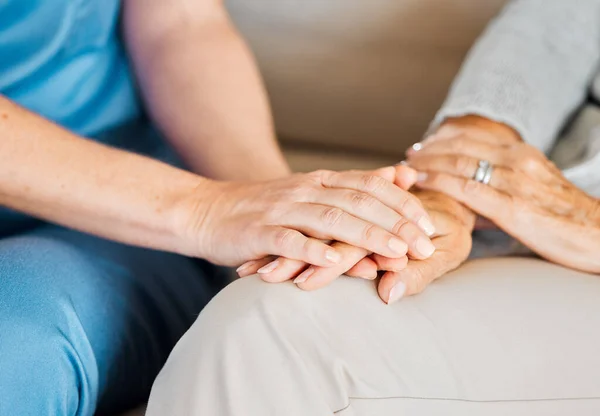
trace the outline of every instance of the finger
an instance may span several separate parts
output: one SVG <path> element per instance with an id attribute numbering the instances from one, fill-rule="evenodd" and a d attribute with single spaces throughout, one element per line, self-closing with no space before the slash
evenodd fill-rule
<path id="1" fill-rule="evenodd" d="M 449 140 L 442 140 L 423 144 L 422 148 L 417 152 L 413 152 L 409 158 L 410 166 L 412 166 L 413 160 L 426 156 L 455 155 L 461 155 L 474 158 L 479 160 L 483 159 L 489 161 L 495 165 L 500 165 L 509 164 L 514 157 L 516 145 L 512 147 L 502 146 L 499 144 L 490 143 L 469 137 L 462 136 Z"/>
<path id="2" fill-rule="evenodd" d="M 398 165 L 381 168 L 373 171 L 373 175 L 379 176 L 398 186 L 404 190 L 408 190 L 413 186 L 417 179 L 417 171 L 413 169 L 401 161 Z"/>
<path id="3" fill-rule="evenodd" d="M 278 257 L 262 269 L 257 270 L 258 273 L 263 281 L 270 283 L 279 283 L 296 278 L 296 277 L 310 265 L 305 262 L 300 260 L 295 260 L 283 257 Z"/>
<path id="4" fill-rule="evenodd" d="M 312 202 L 319 204 L 340 208 L 346 212 L 356 217 L 379 226 L 390 232 L 394 232 L 401 222 L 403 224 L 408 220 L 396 211 L 384 204 L 374 197 L 366 193 L 349 189 L 333 188 L 319 194 Z"/>
<path id="5" fill-rule="evenodd" d="M 339 264 L 333 267 L 324 268 L 315 266 L 311 266 L 298 276 L 294 281 L 302 290 L 313 290 L 321 288 L 327 285 L 350 269 L 370 253 L 366 250 L 342 243 L 336 242 L 331 246 L 341 253 L 343 257 L 343 261 Z M 376 278 L 376 270 L 373 277 Z"/>
<path id="6" fill-rule="evenodd" d="M 397 272 L 391 271 L 385 273 L 380 280 L 378 287 L 378 292 L 382 300 L 389 304 L 395 302 L 404 297 L 420 293 L 433 281 L 453 269 L 459 266 L 464 259 L 462 254 L 457 255 L 455 247 L 446 248 L 455 242 L 454 236 L 450 235 L 436 238 L 436 244 L 438 248 L 435 255 L 428 259 L 424 260 L 413 260 L 409 261 L 405 269 Z"/>
<path id="7" fill-rule="evenodd" d="M 414 224 L 375 198 L 365 193 L 348 189 L 342 189 L 334 188 L 320 194 L 316 199 L 318 203 L 330 206 L 336 206 L 357 218 L 378 226 L 387 231 L 398 236 L 408 244 L 408 251 L 411 256 L 415 258 L 427 258 L 433 253 L 434 248 L 426 234 Z"/>
<path id="8" fill-rule="evenodd" d="M 309 238 L 297 230 L 297 228 L 292 229 L 281 227 L 267 227 L 261 229 L 261 233 L 255 238 L 259 246 L 259 250 L 267 254 L 285 257 L 294 260 L 300 260 L 310 264 L 327 267 L 340 263 L 342 259 L 341 255 L 334 248 L 315 238 Z"/>
<path id="9" fill-rule="evenodd" d="M 390 271 L 400 271 L 406 268 L 408 261 L 408 257 L 404 257 L 399 259 L 394 259 L 386 257 L 381 256 L 374 253 L 371 257 L 376 264 L 377 270 Z"/>
<path id="10" fill-rule="evenodd" d="M 298 203 L 295 208 L 284 213 L 279 219 L 280 223 L 285 226 L 316 238 L 334 240 L 342 242 L 390 257 L 401 257 L 407 254 L 408 248 L 407 243 L 397 236 L 376 225 L 363 220 L 352 215 L 337 207 L 306 203 Z M 310 261 L 306 261 L 312 264 L 323 265 Z M 289 256 L 284 255 L 285 257 L 298 258 Z"/>
<path id="11" fill-rule="evenodd" d="M 406 161 L 404 161 L 395 166 L 395 175 L 393 183 L 398 186 L 402 189 L 407 191 L 416 183 L 418 176 L 418 172 L 414 169 L 409 166 Z"/>
<path id="12" fill-rule="evenodd" d="M 479 166 L 479 159 L 468 156 L 457 154 L 423 154 L 413 158 L 409 162 L 411 166 L 420 172 L 433 172 L 444 173 L 465 178 L 473 178 Z"/>
<path id="13" fill-rule="evenodd" d="M 236 269 L 236 272 L 240 278 L 246 277 L 251 275 L 256 274 L 259 269 L 273 261 L 276 258 L 272 256 L 269 256 L 262 259 L 248 261 Z"/>
<path id="14" fill-rule="evenodd" d="M 523 173 L 532 178 L 545 182 L 551 182 L 561 175 L 560 171 L 540 150 L 522 142 L 515 143 L 515 141 L 490 143 L 479 139 L 465 136 L 461 136 L 450 140 L 437 141 L 429 144 L 423 144 L 421 150 L 412 153 L 408 160 L 408 165 L 418 170 L 423 170 L 423 164 L 430 162 L 433 157 L 444 155 L 448 157 L 447 162 L 454 164 L 455 170 L 459 171 L 464 177 L 472 177 L 480 160 L 485 160 L 489 162 L 495 167 L 500 167 L 517 172 Z M 475 162 L 469 158 L 473 158 Z"/>
<path id="15" fill-rule="evenodd" d="M 396 173 L 394 167 L 390 166 L 386 167 L 384 167 L 377 169 L 372 172 L 373 175 L 379 176 L 392 183 L 394 182 Z"/>
<path id="16" fill-rule="evenodd" d="M 515 216 L 515 212 L 517 212 L 523 207 L 520 199 L 500 191 L 491 186 L 480 183 L 470 179 L 467 179 L 443 173 L 429 173 L 425 176 L 421 177 L 417 185 L 421 188 L 441 192 L 462 203 L 478 214 L 491 220 L 502 228 L 511 223 Z"/>
<path id="17" fill-rule="evenodd" d="M 490 128 L 490 124 L 486 122 L 485 125 L 474 125 L 470 122 L 463 124 L 456 124 L 456 119 L 449 122 L 442 124 L 430 138 L 447 139 L 451 139 L 463 136 L 472 137 L 481 141 L 485 141 L 492 144 L 509 145 L 518 141 L 521 141 L 517 134 L 511 130 L 511 134 L 507 134 L 505 127 L 498 131 L 497 127 Z"/>
<path id="18" fill-rule="evenodd" d="M 377 265 L 370 257 L 365 257 L 362 259 L 351 268 L 347 271 L 345 273 L 347 276 L 363 278 L 363 279 L 372 280 L 377 277 Z"/>
<path id="19" fill-rule="evenodd" d="M 494 167 L 491 176 L 491 180 L 487 185 L 501 192 L 510 196 L 526 200 L 548 200 L 550 194 L 545 182 L 540 183 L 527 176 L 515 171 L 501 167 Z M 425 163 L 422 166 L 424 170 L 420 175 L 420 180 L 426 180 L 426 175 L 437 173 L 441 173 L 461 177 L 467 179 L 472 179 L 474 175 L 470 175 L 469 173 L 479 161 L 475 159 L 464 157 L 455 160 L 453 156 L 439 156 L 433 157 L 431 162 L 427 167 Z"/>
<path id="20" fill-rule="evenodd" d="M 473 179 L 479 167 L 480 160 L 472 157 L 461 155 L 424 155 L 410 162 L 414 167 L 420 171 L 418 182 L 424 179 L 426 175 L 434 173 L 441 173 L 455 176 L 467 179 Z M 536 192 L 536 184 L 529 178 L 518 172 L 499 166 L 492 166 L 492 172 L 491 179 L 488 185 L 508 194 L 523 197 L 527 197 Z"/>
<path id="21" fill-rule="evenodd" d="M 428 214 L 416 197 L 392 183 L 379 176 L 368 173 L 355 171 L 356 172 L 321 172 L 321 179 L 322 185 L 327 188 L 341 188 L 350 189 L 368 194 L 394 210 L 418 226 L 428 235 L 432 235 L 435 231 Z"/>

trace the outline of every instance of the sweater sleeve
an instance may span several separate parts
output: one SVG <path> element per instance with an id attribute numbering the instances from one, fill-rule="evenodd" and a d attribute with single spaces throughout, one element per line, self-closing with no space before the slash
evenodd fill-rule
<path id="1" fill-rule="evenodd" d="M 436 127 L 446 118 L 474 114 L 507 124 L 519 132 L 525 141 L 546 152 L 550 150 L 560 131 L 573 113 L 585 100 L 600 60 L 600 0 L 513 0 L 505 8 L 500 15 L 493 20 L 472 48 L 452 86 L 445 102 L 432 123 L 432 128 Z"/>

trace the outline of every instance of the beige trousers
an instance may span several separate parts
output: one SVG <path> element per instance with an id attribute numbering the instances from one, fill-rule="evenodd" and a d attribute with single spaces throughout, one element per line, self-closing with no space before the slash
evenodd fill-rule
<path id="1" fill-rule="evenodd" d="M 344 416 L 453 415 L 469 416 L 600 415 L 600 278 L 571 271 L 535 259 L 489 259 L 471 262 L 434 283 L 422 294 L 388 306 L 378 299 L 373 282 L 343 277 L 327 288 L 314 292 L 303 292 L 291 283 L 267 284 L 254 277 L 238 280 L 221 292 L 200 315 L 196 323 L 179 342 L 154 385 L 147 416 L 322 416 L 335 414 Z"/>

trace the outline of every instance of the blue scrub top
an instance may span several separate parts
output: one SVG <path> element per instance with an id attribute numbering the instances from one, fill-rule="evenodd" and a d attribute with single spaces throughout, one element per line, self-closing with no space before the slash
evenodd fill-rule
<path id="1" fill-rule="evenodd" d="M 41 115 L 81 135 L 90 136 L 138 117 L 140 113 L 140 105 L 136 93 L 133 79 L 119 35 L 120 0 L 0 0 L 0 94 Z"/>

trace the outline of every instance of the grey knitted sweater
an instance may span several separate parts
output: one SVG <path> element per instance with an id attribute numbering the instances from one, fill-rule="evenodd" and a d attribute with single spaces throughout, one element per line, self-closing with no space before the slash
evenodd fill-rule
<path id="1" fill-rule="evenodd" d="M 450 91 L 448 98 L 436 116 L 433 125 L 438 125 L 444 118 L 469 114 L 476 114 L 510 125 L 518 131 L 525 141 L 546 152 L 563 171 L 567 178 L 590 194 L 600 197 L 600 0 L 512 0 L 489 26 L 471 50 Z"/>

